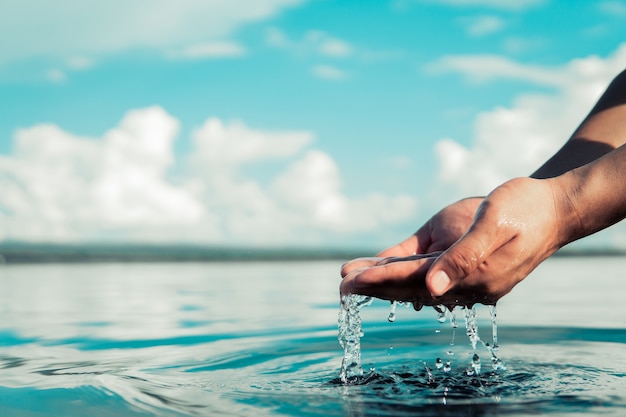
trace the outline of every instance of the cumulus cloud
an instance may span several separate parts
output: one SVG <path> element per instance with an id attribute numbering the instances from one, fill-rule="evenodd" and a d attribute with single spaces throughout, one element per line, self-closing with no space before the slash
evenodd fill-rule
<path id="1" fill-rule="evenodd" d="M 300 4 L 300 0 L 184 0 L 174 3 L 163 0 L 151 0 L 91 2 L 87 5 L 79 5 L 73 0 L 56 0 L 43 2 L 32 0 L 6 1 L 0 3 L 0 65 L 16 60 L 35 57 L 62 57 L 113 53 L 140 48 L 164 50 L 205 41 L 222 39 L 232 33 L 241 25 L 271 17 L 290 7 Z"/>
<path id="2" fill-rule="evenodd" d="M 241 120 L 226 124 L 218 118 L 209 118 L 201 127 L 195 130 L 192 137 L 195 149 L 194 156 L 197 169 L 221 170 L 235 168 L 245 163 L 256 162 L 269 159 L 285 159 L 293 156 L 313 141 L 313 135 L 309 132 L 267 132 L 250 129 Z"/>
<path id="3" fill-rule="evenodd" d="M 147 239 L 174 232 L 174 228 L 188 226 L 193 222 L 202 220 L 207 223 L 202 206 L 183 189 L 174 186 L 165 180 L 165 174 L 174 162 L 171 146 L 178 130 L 178 122 L 158 107 L 129 113 L 116 128 L 110 130 L 100 139 L 76 137 L 54 125 L 40 125 L 18 131 L 15 136 L 15 154 L 0 160 L 2 188 L 8 191 L 0 197 L 1 216 L 0 239 L 70 241 L 95 238 L 102 235 L 130 234 L 139 239 Z"/>
<path id="4" fill-rule="evenodd" d="M 42 124 L 17 131 L 14 138 L 14 154 L 0 158 L 0 240 L 17 240 L 67 242 L 90 241 L 185 242 L 237 244 L 290 244 L 327 243 L 340 234 L 360 233 L 405 220 L 414 213 L 416 202 L 411 196 L 369 195 L 351 199 L 342 192 L 339 168 L 329 155 L 311 146 L 314 138 L 310 132 L 288 131 L 262 131 L 250 128 L 240 121 L 227 123 L 217 118 L 210 118 L 192 133 L 192 153 L 186 158 L 176 158 L 172 148 L 180 130 L 179 122 L 160 107 L 129 111 L 118 125 L 99 138 L 79 137 L 51 124 Z M 263 182 L 248 173 L 247 168 L 270 162 L 277 163 L 278 171 L 267 181 Z M 173 179 L 170 174 L 175 167 L 185 174 Z"/>
<path id="5" fill-rule="evenodd" d="M 574 60 L 560 67 L 547 68 L 524 65 L 495 57 L 448 57 L 444 61 L 449 67 L 471 78 L 479 76 L 477 68 L 482 63 L 482 79 L 506 78 L 526 81 L 530 83 L 551 87 L 551 92 L 521 94 L 509 107 L 501 107 L 479 114 L 475 120 L 472 144 L 468 148 L 449 138 L 438 141 L 434 147 L 440 164 L 439 177 L 441 184 L 453 187 L 458 196 L 463 196 L 486 193 L 511 177 L 529 175 L 561 146 L 588 112 L 612 78 L 626 66 L 626 44 L 622 44 L 615 53 L 605 59 L 595 56 Z"/>

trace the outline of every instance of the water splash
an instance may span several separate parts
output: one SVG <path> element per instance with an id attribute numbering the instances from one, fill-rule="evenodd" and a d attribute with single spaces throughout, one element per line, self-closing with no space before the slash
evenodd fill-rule
<path id="1" fill-rule="evenodd" d="M 341 307 L 338 319 L 338 326 L 339 332 L 338 336 L 339 342 L 344 350 L 344 356 L 342 362 L 340 374 L 340 379 L 344 384 L 363 376 L 363 372 L 361 363 L 360 339 L 363 335 L 359 311 L 361 307 L 371 304 L 373 298 L 365 296 L 351 295 L 342 296 L 341 301 Z"/>
<path id="2" fill-rule="evenodd" d="M 344 354 L 340 374 L 341 383 L 358 383 L 363 374 L 361 362 L 360 339 L 363 335 L 361 325 L 360 308 L 372 304 L 372 297 L 356 295 L 342 296 L 338 323 L 339 327 L 339 341 L 344 350 Z M 466 333 L 474 352 L 470 365 L 465 372 L 468 376 L 481 375 L 482 366 L 480 358 L 476 351 L 479 344 L 486 348 L 491 356 L 491 363 L 493 371 L 506 370 L 504 363 L 497 357 L 498 346 L 496 316 L 497 317 L 495 305 L 488 306 L 491 318 L 492 332 L 492 343 L 485 343 L 479 336 L 476 310 L 474 306 L 470 307 L 458 307 L 447 309 L 444 305 L 433 306 L 437 314 L 437 322 L 444 323 L 449 316 L 452 330 L 450 345 L 454 347 L 456 330 L 458 326 L 456 313 L 458 308 L 462 309 L 465 320 Z M 452 368 L 451 361 L 442 362 L 441 358 L 437 358 L 434 368 L 448 374 Z M 397 304 L 406 305 L 406 303 L 391 300 L 388 321 L 393 323 L 396 319 Z M 455 355 L 451 349 L 445 353 L 450 356 Z M 439 328 L 434 332 L 439 333 Z"/>

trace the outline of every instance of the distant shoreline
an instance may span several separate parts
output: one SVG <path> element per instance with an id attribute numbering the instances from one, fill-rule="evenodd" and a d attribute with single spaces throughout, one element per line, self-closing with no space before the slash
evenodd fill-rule
<path id="1" fill-rule="evenodd" d="M 77 263 L 100 262 L 236 262 L 259 261 L 304 261 L 327 260 L 345 261 L 359 257 L 373 256 L 377 251 L 368 249 L 340 248 L 299 248 L 295 247 L 285 248 L 276 247 L 270 248 L 221 247 L 182 245 L 112 245 L 94 244 L 90 245 L 34 244 L 6 244 L 0 244 L 0 263 L 9 264 L 44 263 Z M 556 253 L 555 257 L 577 257 L 626 256 L 626 251 L 609 248 L 571 249 L 566 248 Z"/>
<path id="2" fill-rule="evenodd" d="M 77 263 L 100 262 L 236 262 L 259 261 L 288 261 L 331 260 L 344 261 L 358 257 L 371 256 L 373 251 L 354 249 L 328 248 L 265 248 L 223 247 L 180 245 L 72 245 L 50 244 L 0 244 L 0 263 L 9 264 L 40 263 Z"/>

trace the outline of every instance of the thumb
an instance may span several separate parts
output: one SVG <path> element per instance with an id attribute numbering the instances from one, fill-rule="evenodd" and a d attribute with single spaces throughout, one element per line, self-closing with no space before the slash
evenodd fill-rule
<path id="1" fill-rule="evenodd" d="M 466 234 L 440 256 L 433 264 L 426 275 L 425 282 L 427 288 L 433 297 L 438 297 L 443 295 L 476 270 L 493 251 L 495 244 L 495 235 L 487 228 L 475 223 Z"/>

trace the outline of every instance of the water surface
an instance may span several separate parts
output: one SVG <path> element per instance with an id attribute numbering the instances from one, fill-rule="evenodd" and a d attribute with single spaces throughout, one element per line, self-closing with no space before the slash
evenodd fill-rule
<path id="1" fill-rule="evenodd" d="M 339 266 L 338 262 L 289 262 L 12 265 L 0 268 L 0 416 L 283 416 L 395 416 L 598 415 L 624 415 L 626 408 L 626 311 L 624 277 L 626 259 L 596 258 L 551 258 L 498 304 L 499 356 L 506 362 L 507 371 L 489 372 L 485 348 L 477 348 L 484 367 L 479 377 L 465 374 L 474 353 L 464 332 L 462 315 L 452 344 L 451 324 L 438 322 L 432 308 L 418 313 L 398 306 L 396 322 L 388 323 L 389 303 L 378 300 L 363 310 L 362 361 L 366 376 L 361 384 L 345 385 L 338 382 L 342 351 L 337 340 Z M 488 341 L 491 331 L 487 307 L 478 308 L 480 337 Z M 435 367 L 436 358 L 451 362 L 449 373 Z"/>

